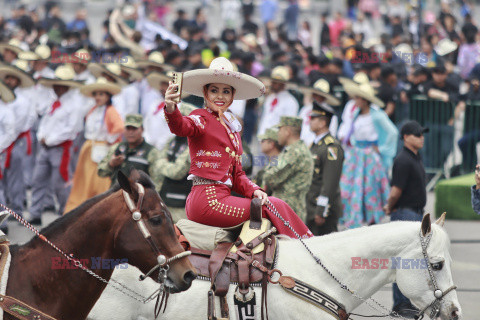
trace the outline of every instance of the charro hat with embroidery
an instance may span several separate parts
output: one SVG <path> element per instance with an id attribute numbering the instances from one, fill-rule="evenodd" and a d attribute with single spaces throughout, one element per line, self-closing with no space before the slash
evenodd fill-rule
<path id="1" fill-rule="evenodd" d="M 269 128 L 264 132 L 266 133 L 257 136 L 258 140 L 262 141 L 263 140 L 272 140 L 278 142 L 278 128 L 276 127 L 271 127 L 273 128 Z"/>
<path id="2" fill-rule="evenodd" d="M 137 61 L 137 65 L 139 68 L 154 67 L 158 67 L 163 69 L 164 70 L 173 70 L 172 66 L 165 63 L 165 60 L 162 54 L 163 53 L 157 52 L 159 51 L 155 51 L 151 53 L 150 53 L 147 60 L 143 60 Z"/>
<path id="3" fill-rule="evenodd" d="M 97 78 L 96 82 L 91 84 L 85 85 L 84 86 L 80 88 L 80 92 L 86 96 L 92 97 L 93 96 L 93 92 L 99 91 L 103 91 L 107 92 L 113 96 L 121 92 L 121 87 L 113 82 L 109 82 L 106 78 L 102 77 L 98 77 L 100 78 Z"/>
<path id="4" fill-rule="evenodd" d="M 196 96 L 203 97 L 205 85 L 213 83 L 220 83 L 232 86 L 235 89 L 234 100 L 244 100 L 257 98 L 264 94 L 265 88 L 261 81 L 253 77 L 246 74 L 234 71 L 234 67 L 230 61 L 223 57 L 218 57 L 212 61 L 208 69 L 199 69 L 185 72 L 183 76 L 183 90 L 186 92 Z"/>
<path id="5" fill-rule="evenodd" d="M 329 106 L 324 104 L 320 104 L 315 101 L 313 101 L 312 112 L 310 116 L 311 117 L 318 117 L 322 116 L 331 118 L 335 114 L 335 110 Z"/>
<path id="6" fill-rule="evenodd" d="M 0 98 L 3 102 L 7 103 L 11 102 L 15 100 L 15 95 L 13 91 L 9 88 L 1 81 L 0 82 Z"/>
<path id="7" fill-rule="evenodd" d="M 333 106 L 337 106 L 340 105 L 340 101 L 332 95 L 330 93 L 330 86 L 327 80 L 323 79 L 319 79 L 314 83 L 312 87 L 300 87 L 298 90 L 307 94 L 316 94 L 322 96 L 326 98 L 326 103 Z"/>
<path id="8" fill-rule="evenodd" d="M 28 46 L 27 46 L 21 42 L 17 39 L 12 39 L 7 42 L 9 43 L 0 43 L 0 54 L 2 54 L 3 55 L 5 50 L 9 50 L 14 52 L 18 55 L 19 53 L 23 51 L 28 50 Z"/>
<path id="9" fill-rule="evenodd" d="M 133 57 L 131 56 L 126 56 L 124 57 L 123 58 L 124 62 L 120 62 L 120 66 L 121 70 L 129 74 L 129 77 L 136 80 L 140 80 L 144 77 L 141 71 L 137 69 L 138 67 Z"/>
<path id="10" fill-rule="evenodd" d="M 30 51 L 26 51 L 22 52 L 19 53 L 18 58 L 21 59 L 28 61 L 32 61 L 47 60 L 51 57 L 51 49 L 46 45 L 39 45 L 35 48 L 34 52 Z"/>
<path id="11" fill-rule="evenodd" d="M 344 86 L 345 90 L 349 96 L 354 97 L 360 97 L 380 107 L 384 107 L 384 104 L 382 100 L 375 96 L 375 91 L 373 87 L 368 83 L 357 84 L 355 83 L 345 83 Z"/>
<path id="12" fill-rule="evenodd" d="M 121 68 L 119 64 L 115 63 L 108 63 L 104 64 L 96 63 L 91 63 L 88 65 L 88 69 L 96 78 L 103 77 L 105 73 L 106 74 L 114 79 L 117 84 L 121 86 L 123 86 L 127 85 L 127 83 L 121 76 Z"/>
<path id="13" fill-rule="evenodd" d="M 295 127 L 301 129 L 303 121 L 303 119 L 299 117 L 291 116 L 282 116 L 278 125 L 274 127 L 279 128 L 284 126 L 288 126 Z"/>
<path id="14" fill-rule="evenodd" d="M 125 118 L 125 121 L 124 126 L 126 127 L 130 126 L 132 127 L 139 128 L 143 126 L 143 116 L 139 114 L 127 114 Z"/>
<path id="15" fill-rule="evenodd" d="M 48 78 L 43 78 L 43 77 L 38 80 L 38 83 L 46 87 L 51 87 L 55 85 L 67 86 L 72 87 L 80 87 L 83 83 L 83 81 L 74 80 L 75 75 L 75 71 L 71 67 L 67 65 L 60 65 L 55 71 L 55 78 L 52 79 Z"/>
<path id="16" fill-rule="evenodd" d="M 27 73 L 28 67 L 28 63 L 23 60 L 17 60 L 15 65 L 4 65 L 0 66 L 0 80 L 4 81 L 3 80 L 9 75 L 13 76 L 20 79 L 20 87 L 25 88 L 33 86 L 35 83 L 33 78 Z"/>

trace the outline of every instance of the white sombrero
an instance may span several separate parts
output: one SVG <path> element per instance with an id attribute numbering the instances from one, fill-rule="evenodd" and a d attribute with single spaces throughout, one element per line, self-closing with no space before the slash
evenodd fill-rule
<path id="1" fill-rule="evenodd" d="M 96 78 L 103 77 L 103 73 L 107 74 L 113 78 L 114 78 L 116 83 L 121 86 L 124 86 L 128 84 L 121 76 L 121 68 L 119 64 L 115 63 L 109 63 L 103 64 L 95 63 L 91 63 L 88 65 L 88 69 Z"/>
<path id="2" fill-rule="evenodd" d="M 20 87 L 25 88 L 33 86 L 35 83 L 33 78 L 27 73 L 28 67 L 28 63 L 23 60 L 17 60 L 15 65 L 6 65 L 0 66 L 0 80 L 4 80 L 6 76 L 10 75 L 16 77 L 20 79 Z"/>
<path id="3" fill-rule="evenodd" d="M 220 83 L 230 85 L 235 89 L 234 100 L 244 100 L 257 98 L 264 94 L 265 90 L 265 87 L 261 81 L 253 77 L 246 74 L 234 71 L 234 67 L 230 61 L 223 57 L 218 57 L 212 61 L 208 69 L 199 69 L 185 72 L 183 78 L 183 87 L 184 91 L 193 95 L 201 97 L 204 97 L 204 86 L 213 83 Z"/>
<path id="4" fill-rule="evenodd" d="M 21 42 L 17 39 L 12 39 L 7 43 L 0 43 L 0 52 L 3 56 L 5 50 L 10 50 L 14 52 L 18 55 L 19 53 L 23 51 L 28 50 L 28 46 L 27 46 Z"/>
<path id="5" fill-rule="evenodd" d="M 112 96 L 117 94 L 121 92 L 121 87 L 118 85 L 112 82 L 107 81 L 107 79 L 103 77 L 99 77 L 96 81 L 96 82 L 88 85 L 84 85 L 84 86 L 80 88 L 80 92 L 84 95 L 86 96 L 93 97 L 92 93 L 98 91 L 102 91 L 110 93 Z"/>
<path id="6" fill-rule="evenodd" d="M 345 83 L 344 86 L 345 90 L 349 96 L 354 97 L 358 96 L 375 104 L 380 107 L 384 107 L 384 103 L 379 98 L 375 96 L 375 91 L 373 87 L 368 83 L 357 84 L 355 83 Z"/>
<path id="7" fill-rule="evenodd" d="M 43 78 L 43 77 L 38 80 L 38 83 L 46 87 L 51 87 L 55 85 L 67 86 L 77 88 L 75 87 L 80 87 L 83 83 L 83 81 L 74 80 L 75 72 L 71 67 L 66 65 L 58 66 L 55 72 L 55 78 L 52 79 L 48 78 Z"/>
<path id="8" fill-rule="evenodd" d="M 120 65 L 121 70 L 129 74 L 129 77 L 136 80 L 140 80 L 144 77 L 141 71 L 137 69 L 138 67 L 133 57 L 131 56 L 126 56 L 125 58 L 124 56 L 125 62 L 121 62 Z"/>
<path id="9" fill-rule="evenodd" d="M 447 38 L 440 40 L 435 47 L 435 52 L 440 56 L 444 56 L 455 51 L 458 47 L 458 44 L 455 42 Z"/>
<path id="10" fill-rule="evenodd" d="M 270 76 L 266 76 L 260 77 L 260 80 L 265 83 L 269 83 L 272 81 L 280 82 L 284 83 L 288 83 L 290 79 L 290 73 L 288 68 L 284 66 L 278 66 L 274 68 L 273 68 L 271 72 Z"/>
<path id="11" fill-rule="evenodd" d="M 150 53 L 147 60 L 143 60 L 137 61 L 137 65 L 139 68 L 154 67 L 158 67 L 163 69 L 164 70 L 173 70 L 173 66 L 166 64 L 163 56 L 162 53 L 158 52 L 159 51 L 155 51 L 151 53 Z"/>
<path id="12" fill-rule="evenodd" d="M 299 87 L 299 89 L 298 90 L 306 94 L 316 94 L 322 96 L 326 98 L 326 103 L 332 106 L 336 106 L 340 105 L 340 100 L 339 100 L 332 95 L 330 93 L 330 86 L 327 80 L 323 79 L 319 79 L 314 83 L 313 87 Z"/>
<path id="13" fill-rule="evenodd" d="M 29 51 L 21 52 L 19 53 L 18 58 L 21 59 L 28 61 L 32 61 L 47 60 L 50 58 L 51 54 L 51 49 L 46 45 L 38 45 L 35 50 L 34 52 Z"/>
<path id="14" fill-rule="evenodd" d="M 0 82 L 0 97 L 3 102 L 7 103 L 11 102 L 15 100 L 15 95 L 13 91 L 9 88 L 1 81 Z"/>
<path id="15" fill-rule="evenodd" d="M 347 83 L 350 84 L 357 84 L 369 83 L 370 80 L 369 79 L 366 73 L 362 72 L 359 72 L 354 75 L 353 79 L 348 78 L 344 77 L 339 77 L 339 81 L 344 87 Z"/>

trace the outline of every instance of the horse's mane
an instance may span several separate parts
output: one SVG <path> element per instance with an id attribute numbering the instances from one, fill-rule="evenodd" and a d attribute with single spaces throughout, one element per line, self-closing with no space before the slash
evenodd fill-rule
<path id="1" fill-rule="evenodd" d="M 74 221 L 85 212 L 102 200 L 106 198 L 120 189 L 120 186 L 117 181 L 110 189 L 103 193 L 95 196 L 87 200 L 80 205 L 74 209 L 68 212 L 61 217 L 55 220 L 50 224 L 41 230 L 40 233 L 46 236 L 47 238 L 53 234 L 65 229 L 65 226 L 70 224 Z M 137 182 L 139 183 L 147 189 L 155 189 L 155 185 L 147 174 L 142 171 L 138 171 L 139 175 Z M 35 240 L 35 237 L 31 240 L 30 241 Z"/>

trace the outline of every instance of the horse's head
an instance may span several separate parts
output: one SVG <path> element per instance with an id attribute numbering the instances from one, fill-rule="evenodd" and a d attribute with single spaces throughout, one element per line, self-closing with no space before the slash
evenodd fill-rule
<path id="1" fill-rule="evenodd" d="M 452 279 L 451 268 L 452 259 L 449 252 L 450 242 L 447 234 L 443 228 L 445 213 L 433 224 L 431 224 L 430 215 L 426 214 L 423 219 L 421 225 L 413 250 L 411 252 L 412 256 L 421 260 L 420 268 L 410 269 L 399 268 L 396 272 L 396 282 L 400 289 L 412 302 L 417 307 L 428 315 L 435 315 L 431 319 L 435 319 L 437 315 L 443 320 L 457 320 L 461 319 L 461 309 Z"/>
<path id="2" fill-rule="evenodd" d="M 195 270 L 188 258 L 184 255 L 185 251 L 178 241 L 170 213 L 161 199 L 149 177 L 145 173 L 134 171 L 128 179 L 121 171 L 118 175 L 118 181 L 124 195 L 124 200 L 121 206 L 124 210 L 118 215 L 122 215 L 121 224 L 117 230 L 115 237 L 115 251 L 117 256 L 127 258 L 129 263 L 139 268 L 142 272 L 146 273 L 156 266 L 164 263 L 163 270 L 168 269 L 165 284 L 168 291 L 172 293 L 187 290 L 196 276 Z M 150 274 L 154 280 L 158 280 L 159 268 Z"/>

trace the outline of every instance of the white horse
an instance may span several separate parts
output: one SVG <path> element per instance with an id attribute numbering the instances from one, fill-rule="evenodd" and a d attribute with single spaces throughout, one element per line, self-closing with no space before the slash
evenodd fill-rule
<path id="1" fill-rule="evenodd" d="M 450 242 L 447 234 L 443 228 L 443 216 L 435 224 L 431 224 L 429 215 L 425 215 L 423 222 L 396 222 L 351 230 L 305 240 L 307 245 L 332 273 L 358 295 L 364 298 L 370 297 L 386 284 L 396 281 L 401 291 L 421 310 L 431 304 L 435 299 L 431 278 L 426 268 L 392 268 L 392 259 L 424 259 L 419 235 L 433 233 L 427 251 L 429 263 L 439 289 L 445 291 L 453 285 L 451 273 L 451 257 L 449 253 Z M 314 260 L 298 240 L 279 240 L 277 268 L 285 275 L 294 277 L 322 291 L 345 306 L 347 313 L 353 312 L 362 302 L 340 287 Z M 108 286 L 87 319 L 105 320 L 114 318 L 118 320 L 145 319 L 153 319 L 154 302 L 143 305 L 127 297 Z M 288 293 L 278 285 L 269 284 L 268 293 L 268 312 L 270 319 L 317 319 L 332 320 L 336 318 L 311 304 Z M 170 296 L 165 313 L 160 315 L 160 319 L 207 319 L 207 295 L 210 285 L 207 281 L 195 280 L 189 290 Z M 146 295 L 158 288 L 158 284 L 149 278 L 143 282 L 138 282 L 139 270 L 129 267 L 128 269 L 116 270 L 111 277 Z M 457 298 L 457 294 L 454 290 L 447 293 L 440 302 L 440 319 L 445 320 L 458 320 L 462 318 L 461 308 Z M 372 259 L 389 259 L 388 268 L 357 269 L 359 265 L 364 266 L 367 260 L 371 265 Z M 236 319 L 233 303 L 233 293 L 236 287 L 231 285 L 227 296 L 230 312 L 230 319 Z M 255 287 L 257 315 L 260 315 L 260 305 L 261 289 Z M 220 315 L 218 299 L 216 315 Z M 426 315 L 431 311 L 427 308 Z"/>

